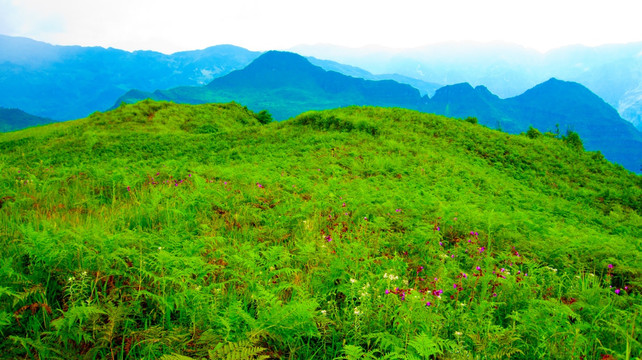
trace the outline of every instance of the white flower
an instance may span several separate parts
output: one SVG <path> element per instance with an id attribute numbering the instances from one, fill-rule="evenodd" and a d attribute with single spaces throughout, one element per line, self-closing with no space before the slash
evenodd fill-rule
<path id="1" fill-rule="evenodd" d="M 320 310 L 320 311 L 322 315 L 326 315 L 327 311 L 325 310 Z"/>
<path id="2" fill-rule="evenodd" d="M 460 307 L 465 307 L 466 305 L 466 304 L 462 302 L 460 303 L 459 304 Z"/>
<path id="3" fill-rule="evenodd" d="M 356 315 L 360 315 L 361 313 L 361 312 L 356 306 L 354 309 L 354 314 Z"/>
<path id="4" fill-rule="evenodd" d="M 83 277 L 87 275 L 87 272 L 85 271 L 83 271 L 81 275 L 83 276 Z"/>
<path id="5" fill-rule="evenodd" d="M 351 278 L 350 281 L 352 283 L 356 283 L 357 280 L 353 278 Z"/>
<path id="6" fill-rule="evenodd" d="M 162 247 L 158 247 L 158 250 L 162 250 Z"/>
<path id="7" fill-rule="evenodd" d="M 457 330 L 454 334 L 457 336 L 461 336 L 464 334 L 462 332 L 458 331 Z"/>

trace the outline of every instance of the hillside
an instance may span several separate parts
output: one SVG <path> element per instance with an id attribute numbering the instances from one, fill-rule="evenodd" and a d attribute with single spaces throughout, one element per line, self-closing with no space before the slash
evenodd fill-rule
<path id="1" fill-rule="evenodd" d="M 29 127 L 51 123 L 53 120 L 32 115 L 25 112 L 19 109 L 9 109 L 0 107 L 0 132 L 12 131 Z"/>
<path id="2" fill-rule="evenodd" d="M 169 55 L 151 51 L 141 51 L 129 52 L 112 48 L 69 46 L 57 46 L 24 38 L 0 35 L 0 106 L 18 108 L 35 115 L 58 120 L 75 119 L 86 116 L 95 111 L 109 108 L 117 98 L 130 89 L 139 89 L 145 91 L 187 85 L 202 85 L 208 83 L 214 78 L 244 67 L 257 57 L 260 53 L 229 45 L 220 45 L 201 50 L 182 52 Z"/>
<path id="3" fill-rule="evenodd" d="M 356 107 L 305 113 L 286 121 L 260 124 L 258 115 L 238 104 L 185 105 L 146 101 L 80 119 L 0 135 L 0 259 L 0 352 L 8 358 L 138 358 L 181 359 L 265 358 L 284 359 L 430 358 L 595 359 L 640 354 L 641 298 L 642 183 L 639 177 L 604 160 L 599 154 L 581 151 L 571 143 L 548 136 L 511 135 L 463 121 L 396 108 Z"/>
<path id="4" fill-rule="evenodd" d="M 466 83 L 447 86 L 437 89 L 433 97 L 421 96 L 417 90 L 409 86 L 391 81 L 368 81 L 347 76 L 312 65 L 307 59 L 293 53 L 267 52 L 258 58 L 245 68 L 216 79 L 206 86 L 198 87 L 183 87 L 166 90 L 158 90 L 152 93 L 135 90 L 129 91 L 116 102 L 117 107 L 121 102 L 132 103 L 147 98 L 193 104 L 236 101 L 245 104 L 254 111 L 267 110 L 278 120 L 286 119 L 308 110 L 320 110 L 353 105 L 368 105 L 388 107 L 400 107 L 448 116 L 465 118 L 473 115 L 484 125 L 516 134 L 527 131 L 531 125 L 543 132 L 556 130 L 559 124 L 560 135 L 565 135 L 568 129 L 577 132 L 583 140 L 586 148 L 592 151 L 601 151 L 608 160 L 615 162 L 634 172 L 640 172 L 642 161 L 642 134 L 629 123 L 620 118 L 616 111 L 597 96 L 580 84 L 551 79 L 514 98 L 501 99 L 483 86 L 473 87 Z"/>

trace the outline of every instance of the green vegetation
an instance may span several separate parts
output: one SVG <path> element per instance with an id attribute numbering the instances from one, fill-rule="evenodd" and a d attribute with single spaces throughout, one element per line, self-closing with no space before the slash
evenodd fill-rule
<path id="1" fill-rule="evenodd" d="M 395 108 L 354 107 L 302 114 L 293 119 L 276 123 L 237 104 L 182 105 L 145 101 L 77 120 L 0 135 L 0 357 L 36 359 L 401 359 L 633 359 L 641 353 L 642 178 L 604 160 L 602 154 L 580 151 L 574 142 L 546 136 L 509 135 L 464 121 Z"/>

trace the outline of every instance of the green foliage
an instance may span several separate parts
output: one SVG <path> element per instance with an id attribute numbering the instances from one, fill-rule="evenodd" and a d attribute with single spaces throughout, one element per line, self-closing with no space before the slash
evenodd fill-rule
<path id="1" fill-rule="evenodd" d="M 478 122 L 477 118 L 475 117 L 469 117 L 471 116 L 467 117 L 464 121 L 465 121 L 472 124 L 477 124 Z"/>
<path id="2" fill-rule="evenodd" d="M 574 149 L 579 151 L 583 151 L 584 149 L 582 141 L 577 133 L 573 131 L 569 130 L 568 129 L 566 136 L 562 137 L 562 140 L 570 147 Z"/>
<path id="3" fill-rule="evenodd" d="M 540 131 L 535 128 L 531 126 L 530 126 L 527 132 L 526 133 L 527 136 L 532 139 L 535 139 L 541 136 L 542 135 Z"/>
<path id="4" fill-rule="evenodd" d="M 642 184 L 640 177 L 555 138 L 514 136 L 443 117 L 394 108 L 352 107 L 304 114 L 285 122 L 262 124 L 251 111 L 235 103 L 192 106 L 146 101 L 79 120 L 0 135 L 0 350 L 6 358 L 315 359 L 473 359 L 512 358 L 599 359 L 607 355 L 633 358 L 640 353 L 642 242 Z"/>
<path id="5" fill-rule="evenodd" d="M 265 125 L 273 121 L 271 114 L 266 110 L 261 110 L 256 116 L 256 117 L 259 122 L 260 123 Z"/>

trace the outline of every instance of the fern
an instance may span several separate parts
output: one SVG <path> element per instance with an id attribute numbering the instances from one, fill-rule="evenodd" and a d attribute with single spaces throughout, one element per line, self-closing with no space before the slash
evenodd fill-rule
<path id="1" fill-rule="evenodd" d="M 209 351 L 209 356 L 211 360 L 262 360 L 269 359 L 268 355 L 261 354 L 267 349 L 257 346 L 251 340 L 243 340 L 238 342 L 224 344 L 220 343 L 215 349 Z"/>

